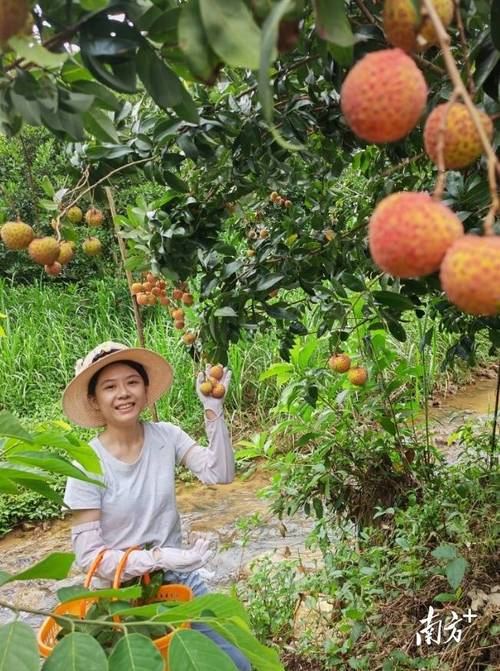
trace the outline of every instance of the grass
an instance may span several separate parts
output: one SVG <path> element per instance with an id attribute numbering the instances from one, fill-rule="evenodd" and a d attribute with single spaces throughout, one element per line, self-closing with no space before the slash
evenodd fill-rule
<path id="1" fill-rule="evenodd" d="M 130 299 L 125 282 L 98 279 L 81 286 L 74 284 L 47 286 L 37 284 L 13 286 L 0 280 L 0 311 L 8 316 L 2 322 L 6 335 L 0 339 L 0 379 L 5 381 L 0 390 L 0 407 L 29 422 L 63 417 L 60 401 L 63 390 L 73 376 L 75 362 L 100 342 L 107 340 L 122 342 L 133 346 L 138 344 Z M 164 355 L 174 368 L 174 383 L 170 393 L 158 403 L 159 418 L 180 424 L 189 432 L 199 432 L 202 417 L 201 406 L 195 394 L 195 374 L 198 369 L 180 340 L 163 306 L 144 309 L 143 315 L 146 346 Z M 259 373 L 269 365 L 277 348 L 273 334 L 264 334 L 230 347 L 229 360 L 233 375 L 227 403 L 228 410 L 234 418 L 243 413 L 251 413 L 256 423 L 264 421 L 268 410 L 275 400 L 275 392 L 272 386 L 262 386 L 257 383 Z M 195 317 L 194 312 L 188 316 L 188 325 Z"/>

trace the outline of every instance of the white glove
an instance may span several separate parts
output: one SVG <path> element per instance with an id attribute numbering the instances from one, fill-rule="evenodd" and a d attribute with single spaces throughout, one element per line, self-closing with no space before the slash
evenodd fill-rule
<path id="1" fill-rule="evenodd" d="M 209 548 L 209 541 L 204 539 L 198 539 L 191 548 L 186 550 L 175 548 L 159 548 L 155 550 L 155 556 L 158 556 L 157 564 L 160 569 L 182 572 L 191 572 L 198 569 L 207 563 L 213 553 Z"/>
<path id="2" fill-rule="evenodd" d="M 204 382 L 212 366 L 211 364 L 207 364 L 205 374 L 201 372 L 198 374 L 196 382 L 196 388 L 197 394 L 205 410 L 211 410 L 218 416 L 222 414 L 225 396 L 226 396 L 232 373 L 228 368 L 224 368 L 223 376 L 219 382 L 224 385 L 226 391 L 222 398 L 215 398 L 211 396 L 205 396 L 200 390 L 201 383 Z"/>

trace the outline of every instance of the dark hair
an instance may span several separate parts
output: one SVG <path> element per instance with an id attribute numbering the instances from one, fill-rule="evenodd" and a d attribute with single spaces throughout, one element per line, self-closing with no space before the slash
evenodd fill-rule
<path id="1" fill-rule="evenodd" d="M 124 364 L 134 369 L 141 377 L 146 387 L 150 386 L 149 385 L 149 378 L 147 373 L 144 367 L 140 363 L 130 360 L 124 359 L 115 361 L 102 368 L 93 375 L 88 384 L 88 396 L 95 396 L 96 387 L 99 377 L 104 370 L 109 366 L 118 363 Z M 94 360 L 96 360 L 102 357 L 99 357 Z"/>

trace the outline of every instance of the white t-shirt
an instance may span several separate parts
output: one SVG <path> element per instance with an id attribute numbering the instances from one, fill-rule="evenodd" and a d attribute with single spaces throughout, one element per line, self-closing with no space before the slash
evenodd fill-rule
<path id="1" fill-rule="evenodd" d="M 104 475 L 88 474 L 94 479 L 103 480 L 105 488 L 72 478 L 68 478 L 64 499 L 65 504 L 74 510 L 101 509 L 101 527 L 104 541 L 108 548 L 123 550 L 136 545 L 143 546 L 147 543 L 161 547 L 181 547 L 181 532 L 180 517 L 176 505 L 175 482 L 175 465 L 179 464 L 188 451 L 196 442 L 179 427 L 167 422 L 144 423 L 144 444 L 140 455 L 134 463 L 125 463 L 112 456 L 104 447 L 98 437 L 89 442 L 100 459 Z"/>

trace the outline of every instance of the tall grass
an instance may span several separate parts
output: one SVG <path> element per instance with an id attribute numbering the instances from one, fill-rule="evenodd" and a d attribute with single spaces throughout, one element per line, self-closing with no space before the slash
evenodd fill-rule
<path id="1" fill-rule="evenodd" d="M 63 418 L 60 400 L 64 388 L 73 376 L 75 362 L 102 341 L 111 340 L 134 346 L 138 345 L 130 298 L 125 282 L 120 280 L 91 279 L 84 285 L 14 285 L 0 280 L 0 311 L 8 316 L 3 322 L 7 336 L 0 338 L 0 408 L 8 410 L 29 423 L 46 419 Z M 174 383 L 170 393 L 157 403 L 159 418 L 180 424 L 187 431 L 198 432 L 201 426 L 202 412 L 195 390 L 195 376 L 197 368 L 175 330 L 164 307 L 146 308 L 143 313 L 146 346 L 164 355 L 174 368 Z M 269 365 L 277 348 L 273 334 L 264 334 L 232 346 L 229 352 L 229 365 L 234 373 L 226 406 L 233 417 L 251 415 L 256 422 L 264 421 L 269 408 L 274 401 L 275 389 L 271 386 L 258 387 L 258 374 Z"/>

